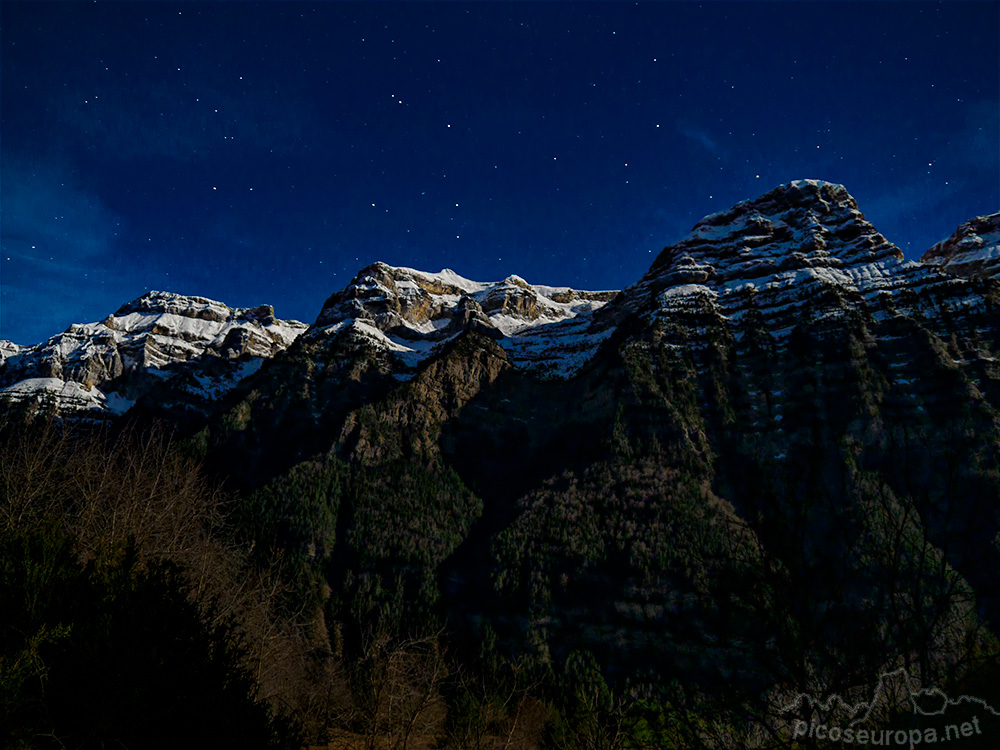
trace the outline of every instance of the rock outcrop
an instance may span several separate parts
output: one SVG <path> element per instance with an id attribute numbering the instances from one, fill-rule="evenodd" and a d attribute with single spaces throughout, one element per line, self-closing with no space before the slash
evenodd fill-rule
<path id="1" fill-rule="evenodd" d="M 930 248 L 921 258 L 922 263 L 939 266 L 948 273 L 960 276 L 994 278 L 1000 275 L 1000 212 L 990 215 L 977 217 L 961 224 L 954 234 Z"/>

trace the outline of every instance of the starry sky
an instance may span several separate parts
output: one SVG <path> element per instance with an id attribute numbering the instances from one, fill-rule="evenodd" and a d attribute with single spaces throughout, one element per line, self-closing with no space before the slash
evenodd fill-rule
<path id="1" fill-rule="evenodd" d="M 277 316 L 312 322 L 326 298 L 374 260 L 432 271 L 447 267 L 482 282 L 517 274 L 531 282 L 591 289 L 621 288 L 639 279 L 661 248 L 682 238 L 701 217 L 800 177 L 846 184 L 868 219 L 912 259 L 967 219 L 1000 208 L 1000 4 L 993 2 L 390 2 L 192 2 L 5 2 L 0 3 L 0 338 L 33 344 L 75 323 L 99 320 L 151 288 L 205 296 L 236 306 L 274 304 Z"/>

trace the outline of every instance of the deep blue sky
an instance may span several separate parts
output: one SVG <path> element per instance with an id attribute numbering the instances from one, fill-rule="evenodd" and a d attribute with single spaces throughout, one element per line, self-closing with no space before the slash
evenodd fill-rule
<path id="1" fill-rule="evenodd" d="M 76 322 L 96 321 L 150 288 L 207 296 L 238 306 L 272 303 L 278 315 L 312 322 L 327 295 L 347 284 L 359 268 L 376 260 L 434 271 L 446 266 L 477 280 L 498 280 L 514 272 L 535 283 L 616 289 L 636 281 L 662 247 L 681 238 L 699 218 L 796 178 L 816 178 L 845 183 L 870 221 L 912 258 L 973 216 L 1000 208 L 998 2 L 483 3 L 0 3 L 2 37 L 0 337 L 32 344 Z"/>

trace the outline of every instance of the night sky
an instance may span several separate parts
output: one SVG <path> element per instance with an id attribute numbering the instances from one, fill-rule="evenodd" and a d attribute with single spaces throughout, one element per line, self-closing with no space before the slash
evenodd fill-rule
<path id="1" fill-rule="evenodd" d="M 207 296 L 237 307 L 271 303 L 279 316 L 313 322 L 325 298 L 374 260 L 432 271 L 447 267 L 475 280 L 492 281 L 517 273 L 531 282 L 591 289 L 620 288 L 637 280 L 663 246 L 682 238 L 701 217 L 800 177 L 846 184 L 871 222 L 913 259 L 968 218 L 1000 208 L 1000 52 L 1000 5 L 996 2 L 482 3 L 17 3 L 0 3 L 2 37 L 0 338 L 33 344 L 75 323 L 98 320 L 151 288 Z"/>

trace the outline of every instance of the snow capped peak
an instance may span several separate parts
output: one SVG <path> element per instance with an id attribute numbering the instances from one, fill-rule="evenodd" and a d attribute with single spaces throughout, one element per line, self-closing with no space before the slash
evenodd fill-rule
<path id="1" fill-rule="evenodd" d="M 858 207 L 854 198 L 843 185 L 822 180 L 810 179 L 799 179 L 779 186 L 760 197 L 757 202 L 766 202 L 771 201 L 803 205 L 817 202 L 825 204 L 831 203 L 844 205 L 856 211 Z"/>
<path id="2" fill-rule="evenodd" d="M 144 394 L 157 383 L 174 376 L 178 368 L 206 357 L 225 360 L 270 357 L 288 347 L 308 326 L 300 322 L 277 320 L 270 306 L 234 309 L 216 300 L 153 290 L 126 304 L 100 322 L 75 324 L 43 343 L 14 350 L 3 371 L 0 394 L 8 400 L 26 398 L 25 394 L 46 393 L 53 397 L 61 410 L 78 410 L 83 408 L 110 409 L 109 404 L 122 404 L 109 397 L 116 394 L 129 400 Z M 80 400 L 78 390 L 60 384 L 74 383 L 95 394 L 93 398 Z M 26 387 L 17 384 L 30 381 Z"/>
<path id="3" fill-rule="evenodd" d="M 515 286 L 524 289 L 529 289 L 530 285 L 520 276 L 512 274 L 505 278 L 502 284 L 506 286 Z"/>
<path id="4" fill-rule="evenodd" d="M 450 286 L 460 290 L 465 293 L 470 294 L 482 291 L 484 285 L 479 282 L 473 281 L 462 276 L 450 269 L 446 268 L 436 273 L 424 272 L 404 267 L 400 268 L 387 267 L 393 270 L 420 277 L 445 286 Z"/>
<path id="5" fill-rule="evenodd" d="M 799 180 L 780 186 L 755 199 L 740 202 L 728 210 L 704 217 L 682 241 L 663 249 L 644 277 L 626 292 L 621 307 L 626 310 L 644 310 L 655 319 L 710 311 L 735 325 L 751 307 L 762 313 L 773 330 L 789 331 L 815 300 L 825 299 L 842 310 L 860 305 L 871 306 L 883 292 L 893 296 L 903 288 L 948 282 L 945 275 L 904 259 L 901 251 L 881 235 L 860 212 L 855 200 L 842 185 L 816 180 Z"/>
<path id="6" fill-rule="evenodd" d="M 192 319 L 217 322 L 232 321 L 256 322 L 264 326 L 273 325 L 277 322 L 271 305 L 263 305 L 253 308 L 230 308 L 227 304 L 206 298 L 152 290 L 119 308 L 109 319 L 122 318 L 134 313 L 163 314 L 175 315 Z"/>
<path id="7" fill-rule="evenodd" d="M 878 261 L 899 262 L 903 257 L 901 251 L 885 239 L 861 214 L 854 199 L 843 186 L 816 180 L 798 180 L 779 187 L 752 201 L 744 201 L 725 211 L 710 215 L 698 222 L 686 239 L 663 250 L 646 276 L 658 276 L 668 283 L 751 280 L 778 272 L 817 267 L 845 268 Z"/>
<path id="8" fill-rule="evenodd" d="M 134 300 L 124 305 L 117 311 L 115 315 L 125 315 L 132 312 L 152 312 L 184 314 L 194 317 L 197 312 L 208 310 L 217 310 L 221 316 L 231 308 L 220 302 L 197 296 L 190 296 L 155 290 L 150 290 Z"/>
<path id="9" fill-rule="evenodd" d="M 939 266 L 948 273 L 961 276 L 1000 277 L 1000 212 L 989 215 L 976 217 L 960 225 L 954 234 L 930 248 L 921 258 L 922 263 Z"/>
<path id="10" fill-rule="evenodd" d="M 617 292 L 591 292 L 531 284 L 514 274 L 499 282 L 481 282 L 470 280 L 448 269 L 433 273 L 377 262 L 362 269 L 347 287 L 328 299 L 314 326 L 318 329 L 328 327 L 348 318 L 367 318 L 382 331 L 409 329 L 416 335 L 431 334 L 446 327 L 464 298 L 474 299 L 497 328 L 507 334 L 518 328 L 573 316 L 581 311 L 594 309 L 610 299 Z"/>
<path id="11" fill-rule="evenodd" d="M 536 329 L 575 319 L 577 328 L 589 325 L 591 314 L 615 296 L 617 292 L 594 292 L 530 284 L 518 275 L 511 275 L 499 282 L 479 282 L 464 277 L 449 269 L 433 273 L 378 262 L 363 268 L 345 289 L 332 295 L 326 302 L 312 329 L 312 336 L 343 332 L 350 335 L 378 331 L 369 337 L 383 349 L 398 352 L 413 351 L 412 362 L 430 354 L 434 344 L 442 342 L 470 327 L 507 342 L 512 352 L 517 348 L 512 341 L 528 336 Z M 549 338 L 546 344 L 555 358 L 559 345 Z M 351 321 L 364 322 L 360 327 Z M 567 374 L 555 367 L 558 374 Z"/>

